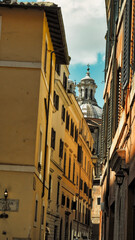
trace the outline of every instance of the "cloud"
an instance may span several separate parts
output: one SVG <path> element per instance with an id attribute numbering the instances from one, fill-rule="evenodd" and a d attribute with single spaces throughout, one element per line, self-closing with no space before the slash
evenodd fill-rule
<path id="1" fill-rule="evenodd" d="M 67 42 L 69 53 L 71 57 L 71 64 L 95 64 L 97 61 L 97 54 L 99 53 L 104 54 L 105 44 L 104 35 L 105 37 L 106 30 L 105 11 L 105 7 L 104 0 L 68 0 L 53 0 L 53 2 L 57 4 L 61 7 L 64 23 Z"/>

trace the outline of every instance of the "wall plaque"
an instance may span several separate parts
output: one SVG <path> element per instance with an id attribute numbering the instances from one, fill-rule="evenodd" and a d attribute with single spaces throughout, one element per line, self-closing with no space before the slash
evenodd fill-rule
<path id="1" fill-rule="evenodd" d="M 19 207 L 19 200 L 14 199 L 10 199 L 4 200 L 6 199 L 0 199 L 0 211 L 9 211 L 14 212 L 18 211 Z"/>

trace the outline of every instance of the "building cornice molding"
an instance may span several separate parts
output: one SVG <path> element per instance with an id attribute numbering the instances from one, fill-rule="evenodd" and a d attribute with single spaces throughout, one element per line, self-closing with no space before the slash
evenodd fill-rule
<path id="1" fill-rule="evenodd" d="M 37 69 L 41 69 L 41 62 L 30 62 L 24 61 L 26 62 L 14 61 L 0 61 L 0 67 L 4 67 L 15 68 L 28 68 Z"/>

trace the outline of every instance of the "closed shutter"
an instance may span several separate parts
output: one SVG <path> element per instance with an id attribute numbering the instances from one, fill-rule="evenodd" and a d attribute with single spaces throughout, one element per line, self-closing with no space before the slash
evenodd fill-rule
<path id="1" fill-rule="evenodd" d="M 104 113 L 103 126 L 103 158 L 105 158 L 106 154 L 106 102 L 104 105 Z"/>
<path id="2" fill-rule="evenodd" d="M 108 126 L 107 141 L 107 151 L 108 153 L 111 145 L 112 139 L 112 115 L 113 111 L 112 113 L 113 109 L 113 81 L 111 81 L 110 94 L 110 98 L 108 100 Z"/>
<path id="3" fill-rule="evenodd" d="M 123 55 L 123 62 L 122 79 L 122 88 L 124 89 L 128 83 L 129 81 L 130 62 L 130 43 L 131 35 L 130 37 L 131 33 L 131 0 L 127 0 L 126 3 L 126 4 L 124 12 L 124 38 Z"/>
<path id="4" fill-rule="evenodd" d="M 103 163 L 103 145 L 104 131 L 104 106 L 103 108 L 102 118 L 101 131 L 101 145 L 100 152 L 101 160 Z"/>

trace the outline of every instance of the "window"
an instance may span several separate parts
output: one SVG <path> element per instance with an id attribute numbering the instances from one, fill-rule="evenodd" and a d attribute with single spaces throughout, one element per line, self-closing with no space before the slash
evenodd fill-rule
<path id="1" fill-rule="evenodd" d="M 84 180 L 80 179 L 80 190 L 84 189 L 83 188 L 83 181 Z"/>
<path id="2" fill-rule="evenodd" d="M 90 93 L 90 98 L 92 101 L 93 97 L 93 90 L 91 88 Z"/>
<path id="3" fill-rule="evenodd" d="M 70 117 L 67 111 L 66 114 L 66 129 L 69 130 L 69 121 Z"/>
<path id="4" fill-rule="evenodd" d="M 54 96 L 53 100 L 54 102 L 54 106 L 56 109 L 57 111 L 59 108 L 59 97 L 54 90 Z"/>
<path id="5" fill-rule="evenodd" d="M 64 174 L 66 174 L 66 151 L 64 154 Z"/>
<path id="6" fill-rule="evenodd" d="M 78 140 L 78 130 L 75 125 L 75 140 L 76 144 Z"/>
<path id="7" fill-rule="evenodd" d="M 85 99 L 89 98 L 88 97 L 88 89 L 86 87 L 85 92 Z"/>
<path id="8" fill-rule="evenodd" d="M 55 139 L 56 133 L 52 127 L 51 140 L 51 146 L 54 150 L 55 148 Z"/>
<path id="9" fill-rule="evenodd" d="M 64 207 L 65 203 L 65 196 L 66 195 L 62 194 L 61 206 L 62 204 Z"/>
<path id="10" fill-rule="evenodd" d="M 44 222 L 44 212 L 45 208 L 46 207 L 42 206 L 42 218 L 41 223 L 43 226 Z"/>
<path id="11" fill-rule="evenodd" d="M 75 183 L 75 162 L 74 160 L 73 169 L 73 183 Z"/>
<path id="12" fill-rule="evenodd" d="M 81 221 L 81 202 L 79 205 L 79 221 Z"/>
<path id="13" fill-rule="evenodd" d="M 72 200 L 72 205 L 71 209 L 73 210 L 77 210 L 76 209 L 77 202 Z"/>
<path id="14" fill-rule="evenodd" d="M 70 206 L 70 200 L 67 196 L 67 208 L 71 207 Z"/>
<path id="15" fill-rule="evenodd" d="M 57 189 L 57 205 L 59 205 L 59 198 L 60 186 L 60 182 L 58 180 Z"/>
<path id="16" fill-rule="evenodd" d="M 64 141 L 63 143 L 62 139 L 60 139 L 59 152 L 59 157 L 62 158 L 63 158 L 63 151 Z"/>
<path id="17" fill-rule="evenodd" d="M 46 41 L 45 50 L 45 57 L 44 70 L 46 74 L 47 71 L 47 58 L 48 46 Z"/>
<path id="18" fill-rule="evenodd" d="M 85 158 L 85 172 L 86 170 L 86 156 Z"/>
<path id="19" fill-rule="evenodd" d="M 67 89 L 67 78 L 64 72 L 63 75 L 63 86 L 66 91 Z"/>
<path id="20" fill-rule="evenodd" d="M 51 198 L 51 189 L 52 177 L 53 176 L 49 175 L 49 185 L 48 196 L 48 200 L 52 199 Z"/>
<path id="21" fill-rule="evenodd" d="M 68 178 L 70 179 L 71 166 L 71 157 L 69 157 L 69 165 Z"/>
<path id="22" fill-rule="evenodd" d="M 55 69 L 58 75 L 60 76 L 61 65 L 60 64 L 56 64 Z"/>
<path id="23" fill-rule="evenodd" d="M 42 157 L 42 132 L 40 131 L 39 145 L 39 150 L 38 163 L 38 170 L 40 173 L 41 169 Z"/>
<path id="24" fill-rule="evenodd" d="M 87 193 L 87 185 L 85 181 L 84 184 L 84 193 Z"/>
<path id="25" fill-rule="evenodd" d="M 57 229 L 58 229 L 57 225 L 54 225 L 54 240 L 57 240 Z"/>
<path id="26" fill-rule="evenodd" d="M 35 216 L 34 221 L 37 222 L 37 217 L 38 205 L 38 200 L 36 200 L 35 209 Z"/>
<path id="27" fill-rule="evenodd" d="M 78 159 L 77 157 L 78 161 L 79 162 L 81 163 L 82 159 L 82 148 L 78 143 Z"/>
<path id="28" fill-rule="evenodd" d="M 73 138 L 74 132 L 74 124 L 71 118 L 71 125 L 70 134 Z"/>
<path id="29" fill-rule="evenodd" d="M 62 229 L 63 223 L 63 219 L 61 217 L 60 226 L 60 231 L 59 240 L 62 240 Z"/>
<path id="30" fill-rule="evenodd" d="M 61 116 L 64 123 L 65 121 L 65 108 L 63 104 L 62 107 L 62 115 Z"/>
<path id="31" fill-rule="evenodd" d="M 1 36 L 2 26 L 2 16 L 0 16 L 0 38 L 1 40 Z"/>
<path id="32" fill-rule="evenodd" d="M 92 191 L 93 190 L 89 189 L 89 198 L 92 198 Z"/>
<path id="33" fill-rule="evenodd" d="M 76 184 L 78 187 L 78 174 L 77 176 Z"/>
<path id="34" fill-rule="evenodd" d="M 101 199 L 102 198 L 97 198 L 97 205 L 100 205 Z"/>

